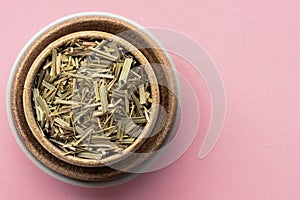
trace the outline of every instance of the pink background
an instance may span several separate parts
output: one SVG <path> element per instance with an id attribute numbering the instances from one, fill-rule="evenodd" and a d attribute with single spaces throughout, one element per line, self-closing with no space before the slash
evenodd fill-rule
<path id="1" fill-rule="evenodd" d="M 238 0 L 191 0 L 187 1 L 179 0 L 167 1 L 153 0 L 111 1 L 74 0 L 70 1 L 48 0 L 41 1 L 33 0 L 26 1 L 2 0 L 0 4 L 1 29 L 0 34 L 0 96 L 1 100 L 0 109 L 1 131 L 0 146 L 1 157 L 0 174 L 0 199 L 73 199 L 108 199 L 112 200 L 159 199 L 215 200 L 226 199 L 300 199 L 300 138 L 299 134 L 300 92 L 300 4 L 298 0 L 254 0 L 250 1 Z M 39 30 L 54 20 L 67 15 L 84 11 L 96 11 L 109 12 L 122 15 L 137 22 L 146 27 L 161 27 L 176 30 L 192 37 L 206 49 L 222 74 L 227 95 L 227 116 L 223 132 L 217 145 L 209 156 L 203 160 L 198 160 L 197 155 L 208 124 L 210 114 L 208 93 L 202 81 L 196 85 L 200 98 L 201 124 L 197 137 L 187 152 L 176 162 L 163 170 L 143 175 L 133 181 L 113 188 L 97 189 L 86 189 L 65 184 L 52 178 L 37 168 L 25 155 L 17 145 L 8 124 L 5 105 L 6 87 L 9 73 L 18 54 L 27 41 Z M 175 60 L 176 65 L 183 68 L 185 64 Z"/>

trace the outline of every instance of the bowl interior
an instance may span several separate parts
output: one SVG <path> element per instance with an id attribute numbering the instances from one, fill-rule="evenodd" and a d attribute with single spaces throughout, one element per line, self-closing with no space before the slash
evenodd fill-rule
<path id="1" fill-rule="evenodd" d="M 23 93 L 24 111 L 27 122 L 34 136 L 46 150 L 58 158 L 68 163 L 80 166 L 95 167 L 117 162 L 125 158 L 141 146 L 153 128 L 157 118 L 158 112 L 159 96 L 159 91 L 156 77 L 152 68 L 145 56 L 134 46 L 125 40 L 115 35 L 109 33 L 98 31 L 81 31 L 79 32 L 75 32 L 64 36 L 54 41 L 45 48 L 37 57 L 33 63 L 26 77 Z M 131 145 L 121 152 L 102 159 L 86 159 L 77 157 L 70 155 L 65 155 L 65 153 L 51 142 L 44 136 L 43 136 L 35 118 L 33 110 L 32 91 L 37 74 L 48 56 L 50 55 L 53 49 L 62 46 L 67 42 L 76 39 L 103 39 L 117 42 L 129 52 L 144 68 L 150 84 L 151 95 L 153 100 L 149 117 L 150 121 L 146 124 L 141 133 Z"/>

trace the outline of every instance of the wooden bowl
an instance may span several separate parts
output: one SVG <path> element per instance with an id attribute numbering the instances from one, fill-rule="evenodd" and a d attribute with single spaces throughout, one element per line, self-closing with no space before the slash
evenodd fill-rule
<path id="1" fill-rule="evenodd" d="M 16 130 L 15 136 L 20 145 L 32 160 L 41 168 L 49 174 L 59 179 L 69 183 L 86 186 L 103 186 L 114 185 L 129 179 L 133 172 L 148 166 L 150 162 L 155 158 L 155 152 L 161 148 L 171 136 L 176 125 L 177 114 L 176 81 L 171 62 L 166 54 L 152 36 L 148 33 L 140 26 L 126 19 L 119 16 L 103 13 L 83 13 L 70 16 L 55 22 L 36 35 L 25 48 L 16 61 L 11 76 L 8 92 L 9 95 L 8 102 L 10 102 L 8 112 L 12 119 L 11 125 L 13 130 Z M 113 165 L 98 165 L 98 163 L 92 167 L 87 163 L 79 166 L 77 162 L 73 163 L 60 158 L 51 151 L 47 150 L 41 141 L 38 140 L 31 128 L 25 114 L 27 100 L 23 101 L 23 91 L 29 89 L 25 84 L 29 72 L 40 54 L 52 43 L 67 35 L 82 31 L 99 31 L 119 36 L 139 50 L 150 64 L 160 64 L 151 66 L 158 84 L 159 104 L 164 108 L 166 115 L 162 115 L 159 109 L 156 120 L 153 120 L 153 128 L 151 132 L 157 132 L 157 134 L 147 138 L 138 148 L 133 150 L 136 153 L 144 153 L 139 156 L 130 155 L 123 159 L 119 160 Z"/>
<path id="2" fill-rule="evenodd" d="M 154 105 L 159 105 L 159 93 L 158 84 L 154 72 L 145 56 L 135 47 L 125 40 L 109 33 L 98 31 L 81 31 L 79 32 L 71 33 L 56 40 L 47 46 L 37 57 L 31 66 L 25 80 L 23 95 L 23 103 L 24 111 L 28 126 L 40 144 L 50 153 L 60 159 L 71 164 L 89 167 L 99 167 L 99 166 L 112 164 L 125 158 L 140 147 L 151 132 L 156 122 L 159 107 Z M 150 122 L 146 124 L 141 133 L 130 146 L 121 152 L 99 160 L 93 159 L 85 159 L 70 155 L 65 155 L 65 152 L 60 149 L 55 145 L 46 137 L 42 134 L 34 115 L 32 96 L 32 92 L 37 74 L 42 67 L 46 60 L 51 54 L 53 49 L 64 45 L 68 42 L 77 39 L 93 39 L 100 40 L 104 39 L 107 41 L 116 42 L 131 54 L 145 70 L 147 76 L 150 84 L 152 101 L 150 117 Z"/>

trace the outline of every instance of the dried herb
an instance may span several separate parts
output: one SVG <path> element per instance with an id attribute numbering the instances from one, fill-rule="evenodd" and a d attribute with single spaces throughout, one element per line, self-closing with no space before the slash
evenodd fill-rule
<path id="1" fill-rule="evenodd" d="M 88 40 L 79 39 L 70 41 L 64 45 L 52 50 L 51 55 L 47 58 L 37 75 L 32 93 L 35 116 L 41 130 L 41 134 L 48 138 L 51 142 L 62 150 L 66 155 L 70 155 L 86 159 L 94 159 L 98 160 L 121 152 L 128 147 L 134 142 L 148 122 L 152 103 L 151 92 L 147 78 L 142 67 L 136 67 L 138 63 L 135 58 L 116 42 L 105 40 Z"/>

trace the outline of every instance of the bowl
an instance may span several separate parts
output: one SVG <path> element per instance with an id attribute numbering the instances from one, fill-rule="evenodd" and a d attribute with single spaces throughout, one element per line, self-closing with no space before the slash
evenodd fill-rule
<path id="1" fill-rule="evenodd" d="M 71 164 L 89 167 L 97 167 L 114 163 L 123 159 L 140 147 L 151 132 L 156 122 L 159 107 L 154 105 L 159 105 L 159 92 L 157 80 L 153 70 L 150 64 L 143 54 L 135 47 L 125 40 L 115 35 L 100 31 L 81 31 L 79 32 L 71 33 L 56 40 L 50 44 L 39 54 L 30 68 L 25 80 L 23 94 L 23 104 L 25 116 L 29 127 L 32 133 L 40 144 L 50 153 L 60 159 Z M 86 159 L 78 157 L 72 155 L 68 155 L 49 140 L 42 132 L 37 122 L 35 115 L 34 102 L 32 101 L 33 97 L 32 93 L 37 75 L 48 57 L 52 54 L 52 49 L 55 49 L 65 45 L 69 42 L 79 40 L 103 40 L 117 43 L 135 58 L 139 65 L 138 67 L 142 68 L 145 70 L 151 90 L 152 103 L 151 110 L 149 117 L 149 121 L 143 129 L 141 133 L 129 147 L 120 152 L 108 157 L 101 159 Z"/>
<path id="2" fill-rule="evenodd" d="M 119 184 L 136 176 L 133 172 L 148 167 L 157 156 L 156 151 L 160 149 L 172 136 L 176 128 L 177 114 L 177 97 L 176 99 L 177 87 L 176 78 L 173 72 L 174 67 L 171 61 L 157 40 L 141 26 L 123 17 L 106 13 L 80 13 L 63 18 L 51 24 L 38 33 L 24 48 L 17 59 L 13 68 L 8 86 L 8 113 L 10 120 L 11 127 L 20 146 L 31 160 L 43 170 L 50 175 L 63 181 L 73 184 L 91 187 L 100 187 Z M 136 55 L 142 61 L 151 65 L 151 70 L 149 70 L 150 77 L 154 77 L 157 82 L 157 98 L 160 108 L 164 109 L 164 115 L 161 109 L 157 109 L 157 113 L 152 115 L 152 120 L 144 134 L 146 137 L 140 139 L 132 148 L 130 152 L 136 153 L 134 155 L 129 154 L 108 160 L 104 162 L 93 160 L 90 162 L 63 157 L 61 156 L 60 152 L 53 150 L 50 144 L 43 140 L 35 129 L 36 125 L 32 115 L 32 109 L 30 97 L 31 92 L 29 92 L 34 75 L 39 65 L 39 60 L 49 45 L 54 44 L 62 38 L 80 32 L 87 32 L 85 31 L 98 32 L 103 32 L 97 36 L 103 38 L 105 34 L 117 36 L 121 39 L 124 44 L 131 46 Z M 143 156 L 135 156 L 139 154 Z"/>

